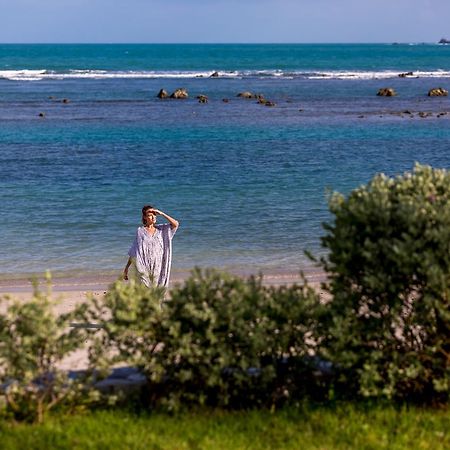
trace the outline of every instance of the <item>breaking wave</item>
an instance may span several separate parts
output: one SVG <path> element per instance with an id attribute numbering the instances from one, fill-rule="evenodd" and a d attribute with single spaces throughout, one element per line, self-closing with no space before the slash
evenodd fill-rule
<path id="1" fill-rule="evenodd" d="M 97 70 L 69 70 L 65 72 L 59 72 L 47 70 L 26 70 L 0 70 L 0 79 L 16 81 L 27 81 L 75 79 L 178 79 L 209 78 L 213 75 L 214 71 L 121 71 Z M 450 71 L 446 70 L 401 72 L 392 70 L 378 71 L 300 71 L 278 70 L 243 70 L 239 71 L 216 71 L 217 78 L 234 78 L 238 79 L 253 78 L 311 79 L 369 80 L 397 78 L 401 75 L 407 78 L 450 78 Z"/>

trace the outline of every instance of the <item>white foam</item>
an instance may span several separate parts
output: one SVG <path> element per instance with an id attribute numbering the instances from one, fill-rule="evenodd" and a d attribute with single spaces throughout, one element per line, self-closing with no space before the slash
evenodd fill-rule
<path id="1" fill-rule="evenodd" d="M 0 72 L 0 79 L 2 78 L 11 80 L 24 81 L 28 81 L 41 80 L 46 72 L 45 70 L 5 70 Z"/>
<path id="2" fill-rule="evenodd" d="M 319 73 L 306 77 L 310 79 L 341 79 L 345 80 L 354 79 L 354 80 L 358 79 L 362 80 L 398 78 L 401 73 L 404 74 L 406 78 L 450 78 L 450 71 L 439 70 L 435 71 L 413 71 L 411 76 L 406 74 L 410 72 L 388 71 L 336 71 Z"/>
<path id="3" fill-rule="evenodd" d="M 212 76 L 213 71 L 128 71 L 84 70 L 75 69 L 67 72 L 58 72 L 43 70 L 25 70 L 6 70 L 0 71 L 0 78 L 17 81 L 37 81 L 45 79 L 54 79 L 58 80 L 69 79 L 181 79 L 208 78 Z M 263 70 L 223 71 L 218 71 L 219 78 L 282 78 L 287 79 L 302 78 L 315 80 L 319 79 L 368 80 L 398 78 L 401 71 L 386 70 L 382 71 L 326 71 L 322 72 L 312 71 L 283 71 L 278 69 L 274 70 Z M 407 78 L 450 78 L 450 71 L 440 69 L 433 71 L 413 71 L 411 75 L 406 75 Z"/>
<path id="4" fill-rule="evenodd" d="M 398 77 L 399 71 L 385 71 L 378 72 L 366 71 L 360 71 L 356 72 L 350 71 L 334 71 L 330 72 L 324 72 L 308 76 L 307 78 L 312 79 L 336 79 L 351 80 L 349 79 L 357 80 L 384 79 Z"/>

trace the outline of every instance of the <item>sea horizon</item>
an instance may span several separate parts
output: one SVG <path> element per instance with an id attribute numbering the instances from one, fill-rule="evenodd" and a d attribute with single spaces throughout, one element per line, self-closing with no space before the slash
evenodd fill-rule
<path id="1" fill-rule="evenodd" d="M 304 42 L 247 42 L 234 42 L 230 41 L 224 42 L 220 41 L 216 42 L 211 41 L 205 42 L 192 42 L 188 41 L 182 42 L 149 42 L 129 41 L 105 42 L 101 41 L 97 42 L 78 42 L 74 41 L 60 42 L 12 42 L 7 41 L 3 42 L 0 42 L 0 45 L 176 45 L 180 46 L 187 45 L 398 45 L 419 45 L 423 44 L 440 45 L 449 45 L 435 41 L 353 41 L 331 42 L 326 41 L 320 42 L 316 41 Z M 447 39 L 443 37 L 440 39 Z"/>

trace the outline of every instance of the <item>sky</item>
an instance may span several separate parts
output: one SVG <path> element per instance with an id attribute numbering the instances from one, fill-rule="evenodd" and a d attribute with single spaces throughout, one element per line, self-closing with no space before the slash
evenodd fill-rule
<path id="1" fill-rule="evenodd" d="M 0 42 L 5 43 L 225 43 L 298 43 L 393 42 L 435 42 L 444 37 L 450 39 L 450 0 L 0 0 Z"/>

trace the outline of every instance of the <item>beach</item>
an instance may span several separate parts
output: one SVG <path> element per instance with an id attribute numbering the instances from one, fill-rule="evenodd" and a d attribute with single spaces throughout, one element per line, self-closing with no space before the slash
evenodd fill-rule
<path id="1" fill-rule="evenodd" d="M 100 299 L 105 295 L 110 285 L 120 277 L 120 272 L 116 273 L 76 276 L 69 276 L 54 278 L 51 285 L 52 297 L 56 301 L 54 313 L 58 315 L 66 313 L 74 309 L 77 305 L 87 301 L 88 297 L 92 297 Z M 0 312 L 4 311 L 8 304 L 7 298 L 27 302 L 33 297 L 33 286 L 30 279 L 16 276 L 8 279 L 0 278 Z M 277 272 L 263 274 L 263 283 L 272 286 L 285 286 L 303 282 L 299 273 Z M 87 348 L 77 350 L 66 357 L 58 367 L 63 370 L 84 370 L 88 364 Z M 311 268 L 304 273 L 309 283 L 320 292 L 320 283 L 326 280 L 324 273 L 319 270 Z M 189 272 L 180 272 L 173 275 L 170 286 L 182 285 L 183 281 L 189 276 Z M 36 277 L 40 282 L 40 289 L 45 292 L 46 284 L 44 277 Z M 235 275 L 245 277 L 250 275 L 234 271 Z"/>

